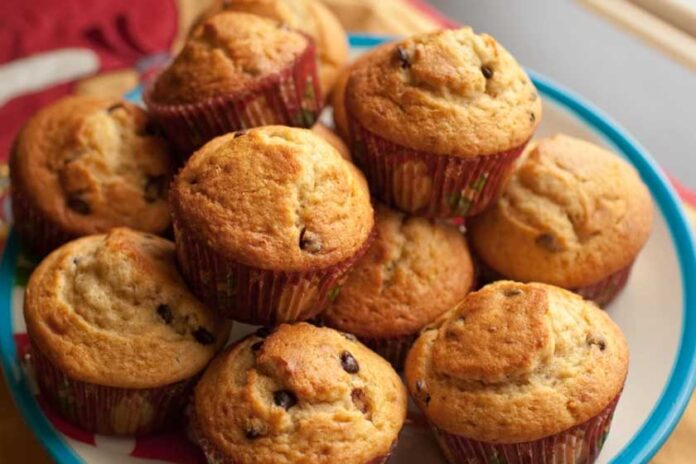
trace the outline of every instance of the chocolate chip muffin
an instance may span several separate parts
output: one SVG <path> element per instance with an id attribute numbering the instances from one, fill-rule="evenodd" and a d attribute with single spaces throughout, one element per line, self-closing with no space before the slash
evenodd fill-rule
<path id="1" fill-rule="evenodd" d="M 317 49 L 317 56 L 319 63 L 319 76 L 323 95 L 328 95 L 332 89 L 339 71 L 348 59 L 348 45 L 346 33 L 341 24 L 333 14 L 321 1 L 313 0 L 217 0 L 203 16 L 205 18 L 222 11 L 237 11 L 260 15 L 277 21 L 291 28 L 304 32 L 314 39 Z"/>
<path id="2" fill-rule="evenodd" d="M 653 208 L 650 194 L 634 169 L 616 155 L 591 143 L 563 135 L 557 135 L 533 142 L 518 164 L 497 204 L 470 222 L 470 238 L 473 249 L 493 275 L 521 281 L 538 281 L 560 286 L 577 292 L 601 305 L 607 304 L 625 285 L 633 262 L 648 239 L 652 228 Z"/>
<path id="3" fill-rule="evenodd" d="M 49 255 L 32 274 L 25 293 L 24 312 L 39 387 L 43 396 L 68 420 L 85 429 L 102 434 L 143 434 L 174 425 L 198 376 L 229 336 L 230 324 L 219 319 L 190 293 L 176 269 L 174 245 L 166 239 L 124 228 L 116 228 L 107 234 L 84 237 L 64 245 Z"/>
<path id="4" fill-rule="evenodd" d="M 519 155 L 540 121 L 541 103 L 534 86 L 524 71 L 510 54 L 489 35 L 476 35 L 470 27 L 454 30 L 445 30 L 417 35 L 378 50 L 352 69 L 346 89 L 345 102 L 354 159 L 365 172 L 374 194 L 385 203 L 411 213 L 438 217 L 471 216 L 483 210 L 496 197 L 515 158 Z"/>
<path id="5" fill-rule="evenodd" d="M 351 163 L 343 159 L 330 144 L 310 130 L 277 126 L 267 126 L 217 137 L 194 154 L 176 178 L 170 191 L 178 257 L 182 271 L 195 293 L 212 307 L 235 320 L 265 325 L 308 319 L 318 314 L 337 293 L 346 272 L 367 249 L 374 223 L 368 188 L 363 176 Z"/>
<path id="6" fill-rule="evenodd" d="M 144 100 L 148 108 L 178 149 L 184 160 L 197 148 L 216 136 L 237 130 L 271 124 L 312 127 L 322 106 L 320 89 L 317 76 L 314 41 L 304 33 L 290 29 L 276 21 L 256 15 L 237 12 L 221 12 L 205 19 L 193 29 L 182 50 L 170 65 L 145 89 Z"/>
<path id="7" fill-rule="evenodd" d="M 399 377 L 387 362 L 351 337 L 328 328 L 320 328 L 304 323 L 293 325 L 281 325 L 275 332 L 260 331 L 228 349 L 215 359 L 196 388 L 192 403 L 192 434 L 203 450 L 209 462 L 244 464 L 336 463 L 347 464 L 377 464 L 386 462 L 396 442 L 406 416 L 406 391 Z"/>
<path id="8" fill-rule="evenodd" d="M 464 237 L 455 226 L 418 217 L 410 217 L 381 205 L 376 207 L 376 238 L 368 251 L 351 272 L 336 299 L 321 317 L 328 326 L 356 335 L 361 341 L 391 362 L 396 369 L 400 370 L 409 348 L 422 328 L 460 301 L 473 288 L 474 272 L 471 257 Z"/>
<path id="9" fill-rule="evenodd" d="M 593 463 L 599 453 L 608 433 L 613 413 L 626 378 L 628 365 L 628 345 L 619 328 L 595 305 L 568 291 L 545 284 L 526 284 L 501 280 L 469 295 L 458 306 L 420 336 L 408 356 L 405 369 L 408 389 L 418 406 L 426 415 L 446 456 L 451 463 L 527 462 L 531 463 L 556 462 L 561 455 L 561 462 Z"/>
<path id="10" fill-rule="evenodd" d="M 164 139 L 157 134 L 147 114 L 137 106 L 115 98 L 85 97 L 72 96 L 62 99 L 41 110 L 30 119 L 16 138 L 10 158 L 10 175 L 12 187 L 12 202 L 15 224 L 25 246 L 42 256 L 69 240 L 85 235 L 105 232 L 114 227 L 127 226 L 157 234 L 165 233 L 170 227 L 170 215 L 165 193 L 172 175 L 167 146 Z"/>

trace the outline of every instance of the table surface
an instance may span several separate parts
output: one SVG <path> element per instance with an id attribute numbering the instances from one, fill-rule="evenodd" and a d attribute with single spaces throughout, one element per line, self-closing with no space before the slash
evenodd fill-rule
<path id="1" fill-rule="evenodd" d="M 676 63 L 658 51 L 572 0 L 542 0 L 524 1 L 496 0 L 430 0 L 431 4 L 451 18 L 494 36 L 524 65 L 546 75 L 590 100 L 618 121 L 641 142 L 666 170 L 692 189 L 696 187 L 696 73 Z"/>

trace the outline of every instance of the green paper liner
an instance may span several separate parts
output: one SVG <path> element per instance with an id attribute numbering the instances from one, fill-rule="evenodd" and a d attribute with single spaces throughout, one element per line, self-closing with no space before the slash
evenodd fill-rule
<path id="1" fill-rule="evenodd" d="M 83 429 L 100 434 L 109 435 L 142 435 L 174 427 L 178 424 L 191 392 L 198 378 L 196 377 L 156 388 L 138 389 L 111 387 L 84 382 L 71 378 L 55 366 L 35 345 L 32 345 L 31 357 L 40 393 L 61 416 L 71 423 Z"/>
<path id="2" fill-rule="evenodd" d="M 621 393 L 599 414 L 585 422 L 560 433 L 529 442 L 507 444 L 477 441 L 443 431 L 431 423 L 431 427 L 444 454 L 450 464 L 544 464 L 548 463 L 559 464 L 591 464 L 597 459 L 608 435 L 616 406 Z"/>
<path id="3" fill-rule="evenodd" d="M 472 216 L 481 212 L 499 196 L 515 160 L 520 156 L 527 142 L 503 152 L 467 158 L 429 153 L 412 149 L 380 137 L 367 129 L 355 118 L 349 115 L 349 121 L 352 152 L 355 161 L 363 171 L 370 185 L 371 193 L 387 205 L 412 214 L 429 217 L 449 218 L 463 216 Z"/>
<path id="4" fill-rule="evenodd" d="M 317 119 L 322 108 L 322 99 L 317 70 L 316 48 L 313 40 L 307 35 L 308 44 L 304 52 L 299 55 L 291 65 L 282 70 L 259 79 L 257 83 L 237 93 L 211 98 L 200 102 L 185 104 L 160 104 L 152 99 L 153 85 L 147 86 L 142 98 L 148 110 L 172 143 L 180 157 L 180 161 L 184 161 L 197 149 L 213 138 L 226 133 L 259 126 L 275 124 L 310 128 Z"/>
<path id="5" fill-rule="evenodd" d="M 319 314 L 337 296 L 349 270 L 367 250 L 374 237 L 374 229 L 369 235 L 362 247 L 352 256 L 332 266 L 301 271 L 277 271 L 248 266 L 225 258 L 187 230 L 175 215 L 174 226 L 176 249 L 180 269 L 186 281 L 195 295 L 210 307 L 225 317 L 249 324 L 273 326 L 286 322 L 296 322 L 310 319 Z"/>
<path id="6" fill-rule="evenodd" d="M 201 448 L 208 464 L 239 464 L 232 456 L 227 456 L 216 448 L 205 436 L 198 424 L 196 418 L 195 409 L 192 403 L 188 410 L 189 423 L 188 426 L 188 433 L 189 437 L 195 444 Z M 398 437 L 397 437 L 386 454 L 373 458 L 363 464 L 385 464 L 389 461 L 398 442 Z"/>

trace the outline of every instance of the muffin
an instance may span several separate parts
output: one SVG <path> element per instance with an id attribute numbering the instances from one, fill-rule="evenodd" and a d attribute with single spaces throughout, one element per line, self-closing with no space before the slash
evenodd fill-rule
<path id="1" fill-rule="evenodd" d="M 320 122 L 318 122 L 312 127 L 312 131 L 323 138 L 346 160 L 351 162 L 350 150 L 342 139 L 332 130 L 327 126 Z"/>
<path id="2" fill-rule="evenodd" d="M 477 35 L 469 27 L 421 34 L 377 50 L 352 69 L 347 85 L 345 99 L 353 156 L 365 173 L 374 195 L 387 204 L 410 213 L 434 217 L 471 216 L 483 210 L 498 194 L 508 171 L 534 132 L 541 115 L 541 102 L 531 81 L 512 56 L 489 35 Z"/>
<path id="3" fill-rule="evenodd" d="M 348 44 L 347 37 L 342 25 L 334 15 L 321 1 L 313 0 L 216 0 L 209 10 L 204 13 L 203 19 L 222 11 L 237 11 L 255 14 L 270 18 L 297 30 L 304 32 L 315 40 L 319 68 L 318 72 L 323 95 L 328 95 L 333 87 L 340 70 L 348 60 Z"/>
<path id="4" fill-rule="evenodd" d="M 163 71 L 145 91 L 144 100 L 148 108 L 178 149 L 179 154 L 184 160 L 195 150 L 214 137 L 236 130 L 271 124 L 310 127 L 314 124 L 322 105 L 317 73 L 314 42 L 310 37 L 270 19 L 246 13 L 222 12 L 205 19 L 193 29 L 182 50 L 170 66 Z"/>
<path id="5" fill-rule="evenodd" d="M 194 439 L 202 448 L 209 462 L 243 464 L 339 463 L 344 464 L 385 464 L 395 445 L 406 416 L 407 395 L 399 377 L 386 361 L 352 338 L 328 328 L 320 328 L 304 323 L 281 325 L 275 332 L 260 331 L 229 348 L 214 360 L 197 386 L 192 400 L 191 429 Z"/>
<path id="6" fill-rule="evenodd" d="M 24 299 L 24 315 L 32 348 L 32 357 L 41 394 L 64 418 L 78 426 L 96 433 L 126 435 L 149 433 L 175 424 L 199 375 L 229 336 L 230 326 L 207 309 L 189 292 L 176 268 L 174 244 L 167 240 L 125 228 L 115 228 L 107 234 L 83 237 L 62 246 L 42 261 L 29 280 Z"/>
<path id="7" fill-rule="evenodd" d="M 73 96 L 62 99 L 41 110 L 28 121 L 16 138 L 10 157 L 10 170 L 12 203 L 15 225 L 25 245 L 41 257 L 64 243 L 80 236 L 105 232 L 114 227 L 126 226 L 161 235 L 170 228 L 170 216 L 166 195 L 171 176 L 171 165 L 165 140 L 154 131 L 154 127 L 147 114 L 138 107 L 116 98 L 82 97 Z"/>
<path id="8" fill-rule="evenodd" d="M 499 201 L 490 209 L 470 221 L 469 234 L 471 246 L 493 278 L 502 277 L 524 282 L 533 281 L 548 283 L 574 291 L 602 305 L 609 303 L 626 284 L 632 264 L 649 237 L 653 218 L 653 208 L 650 194 L 634 169 L 627 163 L 612 153 L 588 142 L 562 135 L 533 142 L 517 165 Z"/>
<path id="9" fill-rule="evenodd" d="M 564 464 L 592 463 L 597 458 L 608 433 L 612 417 L 627 375 L 628 351 L 626 340 L 620 330 L 601 309 L 571 292 L 545 284 L 500 281 L 468 295 L 460 304 L 419 337 L 408 356 L 405 371 L 409 392 L 430 423 L 437 439 L 451 464 L 504 462 L 535 464 L 549 462 Z"/>
<path id="10" fill-rule="evenodd" d="M 399 371 L 402 367 L 408 350 L 422 328 L 459 302 L 472 289 L 474 278 L 473 265 L 465 239 L 455 226 L 418 217 L 411 217 L 379 205 L 376 209 L 376 238 L 368 251 L 351 272 L 336 299 L 321 317 L 328 326 L 356 335 L 366 345 L 384 357 Z"/>
<path id="11" fill-rule="evenodd" d="M 345 274 L 368 247 L 375 219 L 367 185 L 361 173 L 349 162 L 343 159 L 330 144 L 310 130 L 280 126 L 266 126 L 215 138 L 193 155 L 172 184 L 170 195 L 179 264 L 187 281 L 198 296 L 209 305 L 229 317 L 243 322 L 266 325 L 309 319 L 319 313 L 338 292 Z"/>

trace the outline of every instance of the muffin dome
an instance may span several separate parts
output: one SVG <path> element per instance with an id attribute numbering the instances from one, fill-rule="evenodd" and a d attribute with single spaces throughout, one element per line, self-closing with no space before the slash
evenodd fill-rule
<path id="1" fill-rule="evenodd" d="M 270 18 L 291 28 L 305 32 L 315 40 L 317 48 L 317 54 L 319 62 L 319 74 L 323 93 L 328 94 L 332 88 L 340 69 L 348 61 L 348 45 L 345 31 L 339 21 L 324 4 L 316 0 L 219 0 L 204 14 L 204 18 L 221 11 L 236 11 L 250 13 Z"/>
<path id="2" fill-rule="evenodd" d="M 330 266 L 356 255 L 365 245 L 373 228 L 374 220 L 367 184 L 360 172 L 328 143 L 310 130 L 275 126 L 267 126 L 247 131 L 229 134 L 214 139 L 193 155 L 177 177 L 171 191 L 176 227 L 196 236 L 219 255 L 242 264 L 264 269 L 294 271 Z"/>
<path id="3" fill-rule="evenodd" d="M 166 194 L 171 172 L 167 146 L 163 138 L 156 134 L 146 113 L 135 105 L 113 98 L 85 97 L 67 97 L 43 109 L 33 116 L 17 137 L 10 160 L 14 208 L 17 225 L 26 241 L 46 252 L 72 238 L 84 235 L 104 232 L 113 227 L 127 226 L 155 233 L 163 233 L 169 226 L 170 220 Z"/>
<path id="4" fill-rule="evenodd" d="M 633 168 L 617 156 L 588 142 L 562 135 L 533 142 L 522 157 L 497 203 L 468 224 L 470 241 L 475 251 L 490 268 L 508 278 L 520 281 L 540 281 L 572 289 L 589 285 L 630 265 L 648 239 L 652 227 L 653 209 L 649 192 Z"/>
<path id="5" fill-rule="evenodd" d="M 409 390 L 431 423 L 445 432 L 488 443 L 516 443 L 532 441 L 561 432 L 598 416 L 618 398 L 626 378 L 628 363 L 628 348 L 623 335 L 606 313 L 573 293 L 544 284 L 524 284 L 501 280 L 469 295 L 456 308 L 438 321 L 430 330 L 426 328 L 407 357 L 406 376 Z"/>
<path id="6" fill-rule="evenodd" d="M 472 261 L 464 237 L 455 226 L 416 217 L 410 217 L 380 205 L 376 209 L 376 222 L 377 236 L 367 253 L 355 266 L 334 302 L 321 317 L 330 326 L 362 337 L 393 338 L 414 334 L 462 299 L 472 287 L 474 274 Z"/>
<path id="7" fill-rule="evenodd" d="M 193 29 L 183 49 L 171 65 L 156 79 L 150 98 L 159 105 L 183 104 L 199 102 L 216 97 L 248 91 L 261 80 L 292 65 L 310 44 L 308 38 L 299 32 L 288 29 L 277 22 L 257 15 L 235 12 L 222 12 L 204 20 Z"/>
<path id="8" fill-rule="evenodd" d="M 128 388 L 153 388 L 190 378 L 202 370 L 221 346 L 227 341 L 230 325 L 218 319 L 193 296 L 183 282 L 176 268 L 174 244 L 164 239 L 120 227 L 105 235 L 93 235 L 70 242 L 49 255 L 32 274 L 25 294 L 24 314 L 32 344 L 56 367 L 72 379 L 104 386 Z"/>
<path id="9" fill-rule="evenodd" d="M 222 353 L 211 365 L 196 388 L 193 400 L 193 433 L 210 460 L 240 463 L 294 463 L 298 462 L 360 464 L 379 461 L 389 453 L 403 424 L 406 413 L 406 393 L 399 377 L 385 361 L 359 343 L 333 330 L 302 323 L 294 325 L 282 325 L 267 336 L 265 330 L 249 337 Z"/>
<path id="10" fill-rule="evenodd" d="M 523 145 L 531 136 L 541 117 L 541 102 L 533 85 L 524 71 L 510 54 L 491 37 L 485 34 L 477 35 L 469 27 L 455 30 L 446 30 L 418 35 L 375 51 L 368 60 L 358 64 L 351 72 L 346 91 L 346 110 L 364 127 L 382 137 L 413 149 L 431 153 L 467 157 L 499 153 Z"/>

